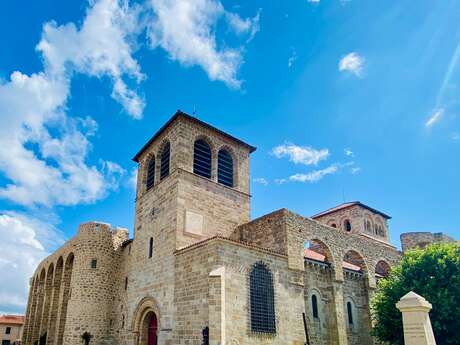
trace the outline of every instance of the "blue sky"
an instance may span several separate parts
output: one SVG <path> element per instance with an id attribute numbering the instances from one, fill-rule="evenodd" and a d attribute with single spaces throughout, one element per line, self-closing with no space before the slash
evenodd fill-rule
<path id="1" fill-rule="evenodd" d="M 121 0 L 2 2 L 0 11 L 0 266 L 9 286 L 0 288 L 0 312 L 24 312 L 27 291 L 26 282 L 38 262 L 75 233 L 79 223 L 96 219 L 133 229 L 135 164 L 130 160 L 150 137 L 177 109 L 192 113 L 196 108 L 196 116 L 258 147 L 252 158 L 252 217 L 285 207 L 304 215 L 311 215 L 345 201 L 358 200 L 393 216 L 390 225 L 392 242 L 399 247 L 399 233 L 409 231 L 440 231 L 458 237 L 460 155 L 460 14 L 457 1 L 297 1 L 149 0 L 126 2 Z"/>

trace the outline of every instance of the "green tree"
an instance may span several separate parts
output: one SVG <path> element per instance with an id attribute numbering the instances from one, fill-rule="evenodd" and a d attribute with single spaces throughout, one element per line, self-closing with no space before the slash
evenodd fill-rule
<path id="1" fill-rule="evenodd" d="M 394 306 L 401 297 L 411 290 L 427 299 L 433 306 L 430 315 L 435 337 L 438 345 L 460 345 L 460 244 L 439 244 L 431 245 L 424 250 L 418 249 L 405 253 L 399 265 L 394 268 L 388 277 L 380 281 L 371 305 L 372 311 L 372 316 L 375 326 L 373 331 L 375 336 L 381 341 L 394 345 L 404 345 L 402 318 L 400 311 Z"/>

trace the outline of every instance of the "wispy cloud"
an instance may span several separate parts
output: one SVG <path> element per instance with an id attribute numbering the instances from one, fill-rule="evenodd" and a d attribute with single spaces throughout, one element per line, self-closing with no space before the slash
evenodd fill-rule
<path id="1" fill-rule="evenodd" d="M 353 175 L 355 175 L 359 173 L 359 171 L 360 173 L 362 169 L 359 167 L 353 167 L 350 169 L 350 173 Z"/>
<path id="2" fill-rule="evenodd" d="M 349 157 L 354 157 L 354 153 L 351 149 L 347 148 L 344 149 L 344 154 Z"/>
<path id="3" fill-rule="evenodd" d="M 287 158 L 296 164 L 313 165 L 317 165 L 320 161 L 329 158 L 329 149 L 315 149 L 311 147 L 307 146 L 302 146 L 296 145 L 292 143 L 285 143 L 287 144 L 280 145 L 272 149 L 272 153 L 275 157 L 280 158 L 288 157 Z"/>
<path id="4" fill-rule="evenodd" d="M 451 135 L 451 139 L 455 141 L 460 141 L 460 132 L 453 132 Z"/>
<path id="5" fill-rule="evenodd" d="M 27 215 L 13 212 L 2 212 L 0 215 L 0 269 L 2 273 L 2 280 L 9 284 L 2 284 L 0 291 L 0 310 L 4 312 L 13 313 L 23 312 L 26 306 L 28 293 L 28 281 L 35 268 L 42 259 L 48 255 L 48 250 L 63 243 L 63 239 L 59 231 L 49 224 L 49 219 L 46 223 Z"/>
<path id="6" fill-rule="evenodd" d="M 431 128 L 440 121 L 443 116 L 445 111 L 443 108 L 438 108 L 440 109 L 435 109 L 430 115 L 428 119 L 427 119 L 425 123 L 425 127 L 429 129 Z"/>
<path id="7" fill-rule="evenodd" d="M 253 180 L 255 183 L 260 184 L 266 186 L 269 184 L 267 180 L 268 179 L 262 178 L 254 178 Z"/>
<path id="8" fill-rule="evenodd" d="M 288 68 L 291 68 L 294 63 L 297 59 L 297 53 L 295 49 L 293 48 L 292 47 L 291 54 L 288 59 Z"/>
<path id="9" fill-rule="evenodd" d="M 340 61 L 339 64 L 339 71 L 347 71 L 359 77 L 361 77 L 363 73 L 363 66 L 365 62 L 365 59 L 357 53 L 355 52 L 351 52 L 343 57 Z"/>
<path id="10" fill-rule="evenodd" d="M 169 54 L 170 58 L 186 66 L 197 65 L 204 69 L 211 80 L 219 80 L 234 88 L 239 88 L 242 82 L 236 75 L 243 60 L 242 55 L 243 51 L 242 47 L 232 48 L 225 46 L 219 48 L 217 43 L 216 28 L 219 19 L 226 18 L 230 30 L 238 35 L 245 34 L 249 36 L 248 41 L 252 38 L 259 29 L 259 12 L 252 18 L 241 18 L 238 14 L 227 11 L 219 0 L 148 0 L 147 2 L 154 14 L 153 19 L 149 24 L 148 33 L 152 49 L 161 46 Z"/>
<path id="11" fill-rule="evenodd" d="M 336 165 L 332 165 L 324 169 L 318 170 L 317 170 L 307 173 L 300 173 L 293 175 L 289 177 L 289 181 L 298 182 L 307 182 L 312 183 L 317 182 L 327 175 L 336 173 L 338 171 L 339 167 Z"/>

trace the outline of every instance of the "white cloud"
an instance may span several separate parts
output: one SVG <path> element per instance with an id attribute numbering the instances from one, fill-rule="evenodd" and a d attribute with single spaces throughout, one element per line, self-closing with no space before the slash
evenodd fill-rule
<path id="1" fill-rule="evenodd" d="M 167 51 L 170 57 L 187 66 L 197 65 L 202 67 L 206 72 L 211 80 L 219 80 L 234 88 L 240 88 L 241 82 L 236 75 L 242 62 L 242 48 L 217 47 L 216 28 L 219 18 L 226 17 L 230 28 L 237 34 L 247 33 L 251 38 L 259 28 L 259 15 L 251 19 L 242 19 L 236 14 L 226 11 L 220 1 L 216 0 L 149 0 L 150 6 L 154 13 L 154 18 L 149 27 L 149 38 L 153 48 L 160 46 Z"/>
<path id="2" fill-rule="evenodd" d="M 256 183 L 266 186 L 268 185 L 268 181 L 264 178 L 255 178 L 252 180 Z"/>
<path id="3" fill-rule="evenodd" d="M 285 143 L 287 144 L 280 145 L 272 149 L 272 153 L 278 158 L 288 157 L 290 161 L 294 162 L 296 164 L 317 165 L 319 161 L 329 158 L 329 149 L 322 149 L 318 150 L 307 146 L 300 146 L 290 143 Z"/>
<path id="4" fill-rule="evenodd" d="M 442 108 L 437 108 L 439 109 L 435 109 L 425 123 L 425 127 L 429 129 L 430 128 L 432 128 L 435 124 L 439 122 L 443 116 L 445 110 Z"/>
<path id="5" fill-rule="evenodd" d="M 353 167 L 350 169 L 350 173 L 353 175 L 355 175 L 359 173 L 362 169 L 359 167 Z"/>
<path id="6" fill-rule="evenodd" d="M 126 170 L 124 169 L 118 164 L 114 162 L 101 160 L 100 163 L 102 165 L 102 169 L 101 169 L 106 177 L 106 187 L 111 189 L 113 190 L 117 190 L 119 186 L 120 180 L 125 176 L 126 172 Z"/>
<path id="7" fill-rule="evenodd" d="M 54 246 L 61 244 L 63 240 L 59 232 L 51 226 L 43 223 L 36 219 L 32 219 L 24 215 L 11 212 L 0 214 L 0 270 L 2 273 L 2 281 L 9 283 L 7 284 L 2 284 L 0 291 L 0 310 L 4 312 L 13 313 L 23 313 L 27 303 L 29 280 L 39 262 L 48 255 L 46 244 L 52 241 Z"/>
<path id="8" fill-rule="evenodd" d="M 316 3 L 320 3 L 320 0 L 307 0 L 307 2 Z"/>
<path id="9" fill-rule="evenodd" d="M 79 30 L 72 22 L 61 27 L 53 23 L 45 24 L 42 38 L 36 49 L 42 54 L 45 66 L 43 71 L 29 75 L 16 71 L 11 74 L 10 79 L 0 81 L 0 111 L 2 115 L 2 125 L 0 129 L 0 169 L 7 180 L 7 184 L 0 187 L 0 196 L 22 205 L 45 205 L 50 207 L 54 205 L 70 205 L 93 202 L 105 196 L 110 189 L 118 188 L 117 177 L 122 175 L 120 170 L 110 162 L 102 163 L 102 169 L 87 164 L 86 160 L 91 148 L 88 137 L 94 135 L 97 129 L 97 124 L 92 118 L 78 119 L 68 117 L 65 111 L 73 75 L 77 72 L 97 77 L 108 76 L 115 82 L 113 94 L 133 117 L 140 117 L 143 107 L 137 95 L 127 88 L 122 79 L 125 75 L 138 81 L 143 78 L 138 65 L 131 55 L 133 51 L 128 43 L 129 35 L 136 31 L 135 13 L 127 7 L 127 1 L 102 0 L 91 4 Z"/>
<path id="10" fill-rule="evenodd" d="M 363 76 L 362 75 L 364 62 L 365 62 L 365 59 L 355 52 L 351 52 L 342 58 L 339 63 L 339 71 L 347 71 L 354 74 L 359 77 Z"/>
<path id="11" fill-rule="evenodd" d="M 132 169 L 130 173 L 129 180 L 129 182 L 128 183 L 130 187 L 134 189 L 135 192 L 137 189 L 137 183 L 138 169 L 139 168 L 135 167 L 133 168 Z"/>
<path id="12" fill-rule="evenodd" d="M 291 55 L 289 56 L 288 61 L 288 67 L 291 68 L 294 63 L 297 59 L 297 54 L 295 49 L 292 49 Z"/>
<path id="13" fill-rule="evenodd" d="M 123 105 L 126 111 L 135 118 L 141 118 L 144 105 L 143 99 L 132 90 L 128 88 L 122 76 L 127 76 L 138 82 L 144 78 L 139 65 L 132 55 L 134 51 L 130 42 L 130 37 L 142 29 L 137 18 L 139 12 L 137 7 L 129 8 L 127 0 L 102 0 L 91 2 L 92 6 L 88 10 L 80 29 L 76 27 L 74 23 L 59 26 L 54 22 L 49 22 L 44 25 L 42 38 L 36 49 L 43 54 L 45 62 L 46 72 L 49 76 L 61 78 L 75 71 L 97 77 L 110 76 L 114 83 L 112 97 Z"/>
<path id="14" fill-rule="evenodd" d="M 317 170 L 304 174 L 305 173 L 300 173 L 293 175 L 289 177 L 289 181 L 298 182 L 309 182 L 311 183 L 316 182 L 320 180 L 325 176 L 327 175 L 336 173 L 339 169 L 337 165 L 332 165 L 324 169 L 318 170 Z"/>
<path id="15" fill-rule="evenodd" d="M 228 22 L 231 27 L 237 34 L 249 34 L 248 41 L 252 40 L 257 32 L 260 30 L 260 10 L 255 17 L 251 18 L 247 18 L 243 19 L 238 14 L 227 12 L 225 14 Z"/>
<path id="16" fill-rule="evenodd" d="M 354 153 L 351 149 L 347 148 L 344 149 L 344 154 L 349 157 L 354 157 Z"/>
<path id="17" fill-rule="evenodd" d="M 451 135 L 451 139 L 455 141 L 460 141 L 460 132 L 453 132 Z"/>

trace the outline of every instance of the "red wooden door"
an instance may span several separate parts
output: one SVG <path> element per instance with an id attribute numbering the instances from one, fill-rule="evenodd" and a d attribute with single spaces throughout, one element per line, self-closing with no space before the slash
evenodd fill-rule
<path id="1" fill-rule="evenodd" d="M 148 340 L 147 344 L 150 345 L 157 345 L 157 335 L 158 327 L 157 318 L 154 312 L 150 319 L 148 330 Z"/>

